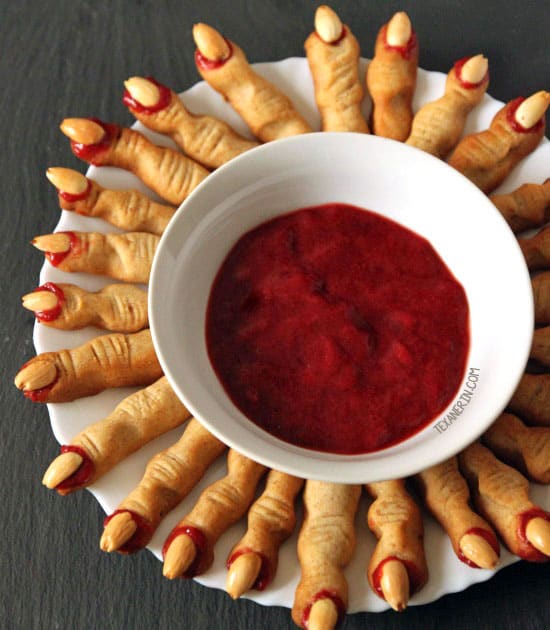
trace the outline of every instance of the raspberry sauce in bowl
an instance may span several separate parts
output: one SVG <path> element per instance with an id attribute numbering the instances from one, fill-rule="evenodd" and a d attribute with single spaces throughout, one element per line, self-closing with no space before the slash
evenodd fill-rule
<path id="1" fill-rule="evenodd" d="M 231 400 L 254 423 L 280 439 L 300 447 L 349 455 L 371 452 L 396 444 L 422 429 L 447 406 L 462 382 L 469 345 L 469 311 L 465 292 L 427 240 L 381 215 L 347 205 L 335 203 L 295 211 L 268 221 L 243 236 L 232 249 L 216 276 L 209 302 L 206 323 L 207 348 L 212 365 Z"/>

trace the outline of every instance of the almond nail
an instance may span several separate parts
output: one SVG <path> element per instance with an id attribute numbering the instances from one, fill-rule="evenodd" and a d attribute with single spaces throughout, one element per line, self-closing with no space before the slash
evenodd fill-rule
<path id="1" fill-rule="evenodd" d="M 130 540 L 137 528 L 137 525 L 129 512 L 121 512 L 113 517 L 106 525 L 100 540 L 100 549 L 109 553 L 117 550 Z"/>
<path id="2" fill-rule="evenodd" d="M 55 381 L 57 374 L 57 368 L 53 362 L 42 360 L 35 360 L 24 367 L 19 371 L 15 378 L 15 384 L 17 388 L 23 391 L 32 391 L 44 388 Z"/>
<path id="3" fill-rule="evenodd" d="M 320 38 L 327 43 L 332 43 L 336 41 L 341 37 L 343 26 L 341 21 L 337 14 L 329 7 L 325 5 L 318 6 L 315 16 L 315 29 Z"/>
<path id="4" fill-rule="evenodd" d="M 200 53 L 207 59 L 213 61 L 222 61 L 228 58 L 230 54 L 230 49 L 227 43 L 221 34 L 209 25 L 203 23 L 199 23 L 193 26 L 193 37 L 196 45 Z"/>
<path id="5" fill-rule="evenodd" d="M 88 180 L 84 175 L 77 171 L 72 169 L 60 167 L 49 167 L 46 172 L 46 176 L 56 189 L 71 194 L 76 195 L 84 193 L 88 186 Z"/>
<path id="6" fill-rule="evenodd" d="M 462 66 L 460 78 L 464 81 L 475 85 L 481 82 L 486 75 L 488 70 L 488 60 L 481 54 L 472 57 Z"/>
<path id="7" fill-rule="evenodd" d="M 528 129 L 532 128 L 544 115 L 550 103 L 550 93 L 545 91 L 540 91 L 527 98 L 520 104 L 515 113 L 515 119 L 523 128 Z"/>
<path id="8" fill-rule="evenodd" d="M 185 534 L 182 534 L 173 539 L 165 553 L 163 569 L 163 575 L 169 579 L 173 579 L 182 576 L 192 563 L 196 556 L 196 548 L 191 538 Z"/>
<path id="9" fill-rule="evenodd" d="M 65 452 L 54 459 L 44 474 L 42 481 L 43 485 L 50 489 L 54 489 L 61 483 L 67 479 L 78 470 L 83 461 L 83 459 L 81 455 L 75 452 Z"/>
<path id="10" fill-rule="evenodd" d="M 387 45 L 395 47 L 401 47 L 407 44 L 412 34 L 412 26 L 408 15 L 404 12 L 398 12 L 392 17 L 387 26 L 386 37 Z"/>
<path id="11" fill-rule="evenodd" d="M 46 311 L 55 308 L 58 304 L 58 299 L 56 295 L 49 291 L 41 290 L 27 294 L 22 297 L 22 306 L 27 309 L 34 312 Z"/>
<path id="12" fill-rule="evenodd" d="M 102 126 L 91 120 L 84 118 L 68 118 L 63 120 L 60 126 L 61 131 L 74 142 L 86 145 L 98 144 L 105 137 L 105 132 Z"/>
<path id="13" fill-rule="evenodd" d="M 70 238 L 67 233 L 59 232 L 51 234 L 38 236 L 31 241 L 32 245 L 42 252 L 53 253 L 61 253 L 69 251 L 71 246 Z"/>
<path id="14" fill-rule="evenodd" d="M 158 104 L 160 97 L 160 91 L 157 85 L 144 78 L 135 76 L 130 78 L 124 83 L 125 87 L 133 99 L 145 107 L 152 107 Z"/>

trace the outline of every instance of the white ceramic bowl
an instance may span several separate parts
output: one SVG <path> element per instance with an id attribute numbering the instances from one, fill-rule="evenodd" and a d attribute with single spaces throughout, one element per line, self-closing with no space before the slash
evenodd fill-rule
<path id="1" fill-rule="evenodd" d="M 270 143 L 244 154 L 214 172 L 182 204 L 162 238 L 152 268 L 149 303 L 150 323 L 157 355 L 172 387 L 191 412 L 216 436 L 245 455 L 268 466 L 300 477 L 347 483 L 359 483 L 408 476 L 453 455 L 477 438 L 505 407 L 519 381 L 527 359 L 533 331 L 533 303 L 529 276 L 517 241 L 491 202 L 469 181 L 441 161 L 400 143 L 368 135 L 335 133 L 314 133 Z M 329 202 L 342 202 L 372 210 L 403 224 L 428 239 L 463 286 L 469 300 L 471 345 L 464 380 L 451 404 L 421 432 L 394 446 L 370 454 L 345 456 L 299 448 L 275 438 L 246 418 L 230 401 L 211 366 L 205 346 L 205 314 L 212 282 L 228 252 L 243 233 L 280 213 Z"/>

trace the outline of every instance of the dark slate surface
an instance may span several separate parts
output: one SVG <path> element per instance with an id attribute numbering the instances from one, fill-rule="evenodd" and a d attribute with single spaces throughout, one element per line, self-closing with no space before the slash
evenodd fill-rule
<path id="1" fill-rule="evenodd" d="M 126 124 L 133 122 L 120 101 L 122 83 L 129 75 L 151 75 L 180 91 L 197 81 L 192 52 L 191 25 L 197 21 L 209 22 L 240 43 L 252 61 L 269 61 L 302 54 L 302 44 L 311 27 L 316 2 L 280 0 L 219 2 L 90 0 L 4 1 L 0 2 L 0 123 L 2 130 L 0 241 L 2 268 L 1 358 L 3 387 L 1 392 L 0 627 L 21 629 L 148 628 L 292 628 L 288 609 L 263 607 L 246 601 L 232 602 L 224 593 L 206 589 L 192 582 L 171 583 L 161 577 L 160 563 L 146 552 L 130 558 L 104 554 L 97 549 L 103 511 L 86 491 L 63 499 L 41 487 L 41 476 L 58 449 L 49 427 L 47 410 L 24 400 L 11 383 L 19 366 L 32 354 L 32 317 L 19 307 L 20 296 L 35 286 L 42 259 L 27 243 L 34 235 L 51 231 L 60 214 L 53 191 L 43 175 L 47 166 L 60 165 L 83 168 L 72 155 L 57 125 L 64 116 L 92 115 Z M 362 42 L 364 55 L 370 56 L 377 28 L 396 10 L 406 9 L 414 21 L 421 45 L 421 67 L 445 72 L 457 57 L 482 51 L 491 59 L 491 95 L 504 100 L 550 86 L 549 10 L 547 0 L 533 0 L 520 3 L 430 0 L 400 2 L 365 1 L 332 3 Z M 346 617 L 345 628 L 489 628 L 538 630 L 550 627 L 549 566 L 520 563 L 502 571 L 489 582 L 401 614 L 360 614 Z"/>

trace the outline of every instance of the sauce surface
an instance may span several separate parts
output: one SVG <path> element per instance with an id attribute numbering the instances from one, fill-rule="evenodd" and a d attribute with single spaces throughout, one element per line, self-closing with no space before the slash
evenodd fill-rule
<path id="1" fill-rule="evenodd" d="M 280 439 L 305 448 L 341 454 L 357 454 L 375 451 L 396 444 L 422 429 L 447 406 L 459 388 L 465 370 L 469 344 L 469 312 L 465 292 L 427 240 L 381 215 L 347 205 L 334 203 L 295 211 L 266 222 L 243 236 L 229 253 L 213 282 L 206 319 L 206 343 L 211 363 L 230 399 L 250 420 Z"/>

